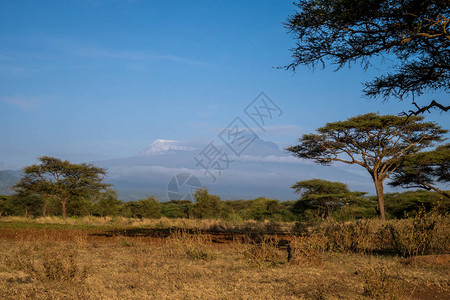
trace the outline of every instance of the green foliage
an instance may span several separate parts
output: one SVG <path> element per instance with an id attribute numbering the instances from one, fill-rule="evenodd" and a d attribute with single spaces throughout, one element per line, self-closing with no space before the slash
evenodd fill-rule
<path id="1" fill-rule="evenodd" d="M 294 203 L 293 201 L 285 201 L 281 202 L 278 200 L 261 197 L 260 198 L 249 200 L 242 200 L 224 201 L 222 207 L 221 218 L 233 221 L 246 220 L 252 219 L 261 221 L 265 220 L 278 221 L 294 221 L 297 217 L 291 212 L 291 208 Z"/>
<path id="2" fill-rule="evenodd" d="M 351 192 L 345 184 L 338 182 L 334 182 L 318 179 L 301 181 L 292 186 L 296 193 L 301 195 L 301 198 L 290 207 L 291 212 L 298 216 L 300 220 L 309 221 L 316 221 L 332 215 L 336 220 L 349 220 L 365 218 L 370 218 L 374 216 L 376 212 L 376 203 L 364 197 L 365 192 Z"/>
<path id="3" fill-rule="evenodd" d="M 67 207 L 67 211 L 68 215 L 80 217 L 89 215 L 93 212 L 94 208 L 94 206 L 93 202 L 83 197 L 78 197 L 80 198 L 74 198 L 68 203 Z"/>
<path id="4" fill-rule="evenodd" d="M 423 122 L 424 118 L 420 116 L 402 117 L 391 115 L 381 115 L 374 113 L 369 113 L 350 118 L 348 120 L 331 123 L 327 123 L 324 127 L 317 129 L 317 134 L 307 134 L 298 140 L 301 144 L 287 148 L 295 157 L 313 160 L 318 163 L 326 165 L 336 162 L 359 165 L 367 170 L 372 178 L 377 192 L 380 218 L 385 219 L 383 191 L 383 183 L 390 175 L 392 171 L 399 167 L 406 156 L 414 154 L 436 142 L 442 141 L 442 136 L 448 131 L 433 122 Z"/>
<path id="5" fill-rule="evenodd" d="M 139 214 L 139 207 L 136 201 L 128 201 L 123 204 L 120 215 L 121 214 L 123 217 L 132 218 L 137 218 Z"/>
<path id="6" fill-rule="evenodd" d="M 161 212 L 160 205 L 158 201 L 155 197 L 152 196 L 145 199 L 142 199 L 137 202 L 139 214 L 138 217 L 143 218 L 158 218 L 161 216 Z"/>
<path id="7" fill-rule="evenodd" d="M 188 218 L 189 216 L 189 211 L 193 205 L 191 201 L 185 200 L 170 200 L 169 202 L 165 202 L 161 203 L 161 214 L 166 217 L 171 218 Z"/>
<path id="8" fill-rule="evenodd" d="M 269 219 L 276 220 L 276 219 L 281 220 L 281 212 L 283 208 L 279 201 L 280 200 L 275 200 L 261 197 L 250 201 L 249 203 L 250 205 L 246 213 L 246 219 L 263 220 Z"/>
<path id="9" fill-rule="evenodd" d="M 66 205 L 68 201 L 71 201 L 91 198 L 110 185 L 102 183 L 103 177 L 106 173 L 105 170 L 86 163 L 78 164 L 73 164 L 68 161 L 63 161 L 59 159 L 51 157 L 44 156 L 39 158 L 41 164 L 37 165 L 32 165 L 24 168 L 25 175 L 20 180 L 14 187 L 17 193 L 24 195 L 37 195 L 43 198 L 53 197 L 59 200 L 62 206 L 62 212 L 64 219 L 66 216 Z"/>
<path id="10" fill-rule="evenodd" d="M 357 192 L 353 192 L 353 197 L 346 200 L 339 210 L 334 211 L 332 215 L 334 219 L 341 221 L 345 221 L 361 219 L 369 219 L 373 218 L 377 216 L 377 210 L 376 212 L 377 204 L 376 199 L 372 200 L 371 197 L 364 197 Z"/>
<path id="11" fill-rule="evenodd" d="M 118 216 L 122 205 L 122 201 L 118 200 L 118 195 L 116 191 L 109 189 L 94 197 L 94 201 L 93 210 L 95 215 L 100 216 Z"/>
<path id="12" fill-rule="evenodd" d="M 133 201 L 125 202 L 123 205 L 121 214 L 125 217 L 136 218 L 159 218 L 161 215 L 161 209 L 160 204 L 155 197 L 152 196 L 145 199 L 142 199 L 137 201 Z"/>
<path id="13" fill-rule="evenodd" d="M 386 207 L 390 215 L 396 218 L 404 218 L 414 214 L 423 209 L 428 212 L 434 209 L 441 212 L 441 213 L 450 212 L 450 200 L 444 197 L 436 192 L 422 191 L 418 190 L 419 191 L 411 191 L 400 193 L 387 193 L 385 196 L 386 203 Z"/>
<path id="14" fill-rule="evenodd" d="M 12 214 L 12 207 L 10 199 L 10 196 L 4 195 L 0 195 L 0 217 Z"/>
<path id="15" fill-rule="evenodd" d="M 437 192 L 450 199 L 450 194 L 437 188 L 436 183 L 446 183 L 450 182 L 450 144 L 438 146 L 434 151 L 420 152 L 405 158 L 400 166 L 393 173 L 393 179 L 389 184 L 393 186 L 400 186 L 406 188 L 422 188 L 428 190 L 434 190 Z"/>
<path id="16" fill-rule="evenodd" d="M 43 202 L 42 198 L 36 195 L 13 195 L 9 197 L 9 201 L 11 209 L 11 211 L 14 215 L 18 215 L 22 216 L 31 217 L 42 215 L 42 206 Z"/>
<path id="17" fill-rule="evenodd" d="M 293 211 L 299 214 L 303 213 L 305 210 L 310 209 L 316 211 L 318 216 L 325 217 L 331 214 L 331 212 L 341 206 L 346 199 L 353 197 L 345 184 L 338 182 L 334 182 L 318 179 L 310 179 L 312 180 L 300 181 L 292 186 L 296 193 L 301 195 L 301 197 L 293 207 Z"/>
<path id="18" fill-rule="evenodd" d="M 221 210 L 221 206 L 220 197 L 215 195 L 210 195 L 207 188 L 202 188 L 204 189 L 199 189 L 195 192 L 194 196 L 196 201 L 192 208 L 191 207 L 190 214 L 195 218 L 205 218 L 203 219 L 217 218 L 220 216 Z"/>
<path id="19" fill-rule="evenodd" d="M 359 61 L 366 68 L 370 66 L 370 58 L 382 55 L 388 55 L 397 59 L 392 72 L 383 75 L 366 84 L 365 95 L 372 97 L 381 96 L 386 99 L 392 96 L 401 99 L 406 95 L 417 96 L 428 90 L 434 91 L 441 88 L 445 93 L 450 87 L 450 64 L 448 23 L 450 18 L 450 8 L 447 0 L 431 0 L 415 1 L 411 0 L 351 1 L 319 0 L 300 0 L 295 4 L 299 10 L 287 20 L 286 27 L 294 36 L 297 45 L 292 51 L 293 62 L 285 68 L 295 70 L 300 64 L 315 67 L 318 63 L 325 67 L 325 61 L 329 60 L 340 68 Z M 429 107 L 437 107 L 446 111 L 450 108 L 433 101 Z M 425 112 L 426 107 L 418 108 L 415 113 Z"/>

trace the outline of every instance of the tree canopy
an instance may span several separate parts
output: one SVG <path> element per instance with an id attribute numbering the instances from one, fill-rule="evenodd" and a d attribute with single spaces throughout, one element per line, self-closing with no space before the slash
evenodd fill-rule
<path id="1" fill-rule="evenodd" d="M 398 168 L 393 172 L 393 179 L 389 184 L 393 186 L 400 186 L 406 188 L 420 188 L 428 190 L 433 190 L 450 199 L 450 194 L 436 187 L 437 183 L 446 183 L 450 182 L 450 144 L 445 145 L 442 145 L 431 151 L 420 152 L 406 158 Z"/>
<path id="2" fill-rule="evenodd" d="M 298 9 L 296 13 L 289 17 L 285 26 L 294 36 L 297 45 L 292 50 L 293 61 L 285 68 L 295 70 L 300 64 L 315 67 L 318 63 L 325 67 L 325 61 L 329 60 L 339 68 L 359 61 L 365 69 L 371 64 L 371 58 L 382 56 L 396 61 L 390 71 L 365 84 L 364 94 L 370 97 L 397 98 L 401 100 L 408 96 L 412 98 L 417 109 L 410 111 L 409 115 L 416 115 L 435 107 L 447 112 L 450 108 L 449 103 L 443 103 L 444 99 L 433 99 L 429 105 L 416 105 L 413 98 L 431 90 L 450 91 L 450 32 L 448 28 L 450 20 L 450 6 L 448 0 L 367 0 L 363 1 L 347 0 L 300 0 L 295 4 Z"/>
<path id="3" fill-rule="evenodd" d="M 311 159 L 321 164 L 326 165 L 336 162 L 359 165 L 368 171 L 374 182 L 378 198 L 379 214 L 381 219 L 385 219 L 383 191 L 383 182 L 398 168 L 405 157 L 414 154 L 438 141 L 442 141 L 442 135 L 447 132 L 438 125 L 432 122 L 423 122 L 423 116 L 404 117 L 389 115 L 381 115 L 374 113 L 369 113 L 350 118 L 348 120 L 329 123 L 317 130 L 318 134 L 306 134 L 298 140 L 301 144 L 287 148 L 293 155 L 300 158 Z"/>
<path id="4" fill-rule="evenodd" d="M 51 197 L 58 199 L 62 206 L 63 217 L 66 218 L 66 208 L 67 202 L 76 198 L 87 197 L 91 197 L 110 186 L 102 182 L 106 171 L 93 165 L 84 163 L 80 164 L 75 164 L 52 157 L 44 156 L 39 158 L 41 163 L 25 167 L 24 170 L 24 175 L 14 188 L 19 194 L 30 195 L 38 195 L 44 198 Z"/>
<path id="5" fill-rule="evenodd" d="M 222 208 L 219 196 L 209 194 L 208 188 L 200 188 L 202 189 L 197 189 L 194 195 L 196 201 L 190 212 L 195 218 L 207 218 L 205 219 L 215 218 L 219 217 Z"/>
<path id="6" fill-rule="evenodd" d="M 302 195 L 298 202 L 294 206 L 294 210 L 299 209 L 313 208 L 317 210 L 318 214 L 324 217 L 328 216 L 335 207 L 341 205 L 344 200 L 351 197 L 351 193 L 346 184 L 338 182 L 333 182 L 320 179 L 312 179 L 310 180 L 300 181 L 292 186 L 296 193 Z"/>

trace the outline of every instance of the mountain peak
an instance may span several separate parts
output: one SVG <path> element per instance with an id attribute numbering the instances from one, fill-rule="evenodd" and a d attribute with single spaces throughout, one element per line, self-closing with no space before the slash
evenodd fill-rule
<path id="1" fill-rule="evenodd" d="M 171 140 L 157 139 L 150 145 L 141 151 L 140 151 L 138 155 L 141 156 L 157 155 L 181 151 L 190 151 L 195 150 L 195 148 L 186 146 L 184 145 L 179 141 L 175 140 Z"/>

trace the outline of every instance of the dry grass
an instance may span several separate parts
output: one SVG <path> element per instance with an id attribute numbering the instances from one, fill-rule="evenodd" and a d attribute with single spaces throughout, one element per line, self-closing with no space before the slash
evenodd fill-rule
<path id="1" fill-rule="evenodd" d="M 223 229 L 230 225 L 219 221 L 175 220 L 143 220 L 155 228 L 180 227 L 185 226 L 186 230 L 175 230 L 168 237 L 132 236 L 115 235 L 111 236 L 93 235 L 94 231 L 86 228 L 42 229 L 37 228 L 11 229 L 0 229 L 0 299 L 214 299 L 426 299 L 430 297 L 443 300 L 449 294 L 450 274 L 448 265 L 405 265 L 400 256 L 377 256 L 366 250 L 372 246 L 366 246 L 382 226 L 378 222 L 332 225 L 334 229 L 318 229 L 310 236 L 286 237 L 238 234 L 234 240 L 215 242 L 210 234 L 206 234 L 200 230 L 187 230 L 218 226 Z M 83 221 L 102 226 L 112 220 L 87 219 Z M 264 223 L 250 226 L 264 228 L 271 226 Z M 368 235 L 358 242 L 358 234 Z M 339 239 L 338 229 L 345 234 Z M 288 261 L 288 246 L 291 255 Z M 73 225 L 86 225 L 86 223 L 77 223 Z M 142 225 L 138 220 L 131 221 Z"/>

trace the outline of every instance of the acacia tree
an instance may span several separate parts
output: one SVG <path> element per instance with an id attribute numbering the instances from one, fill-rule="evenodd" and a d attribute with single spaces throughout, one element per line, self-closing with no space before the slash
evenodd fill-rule
<path id="1" fill-rule="evenodd" d="M 72 199 L 83 197 L 91 197 L 110 186 L 102 182 L 106 172 L 105 170 L 86 163 L 79 164 L 75 164 L 52 157 L 44 156 L 39 158 L 41 163 L 25 167 L 24 170 L 24 175 L 14 187 L 14 190 L 20 194 L 27 195 L 38 195 L 44 199 L 50 197 L 56 198 L 61 204 L 63 218 L 66 219 L 66 203 Z"/>
<path id="2" fill-rule="evenodd" d="M 404 117 L 389 115 L 379 115 L 374 112 L 350 118 L 348 120 L 331 123 L 327 123 L 324 127 L 317 129 L 318 134 L 306 134 L 298 140 L 301 144 L 287 148 L 293 155 L 300 158 L 311 159 L 321 164 L 326 165 L 336 162 L 359 165 L 367 170 L 373 179 L 378 199 L 378 211 L 380 219 L 385 220 L 385 215 L 383 191 L 383 183 L 400 165 L 404 158 L 419 151 L 424 148 L 430 146 L 433 142 L 442 140 L 442 135 L 447 132 L 433 122 L 422 122 L 423 116 Z"/>
<path id="3" fill-rule="evenodd" d="M 312 179 L 310 180 L 300 181 L 292 186 L 296 193 L 301 195 L 301 197 L 296 203 L 293 208 L 295 210 L 302 210 L 302 208 L 311 207 L 317 209 L 318 214 L 324 217 L 328 216 L 333 210 L 335 208 L 342 204 L 345 200 L 353 196 L 346 184 L 339 182 L 335 182 L 319 179 Z"/>
<path id="4" fill-rule="evenodd" d="M 384 98 L 395 97 L 401 100 L 408 95 L 414 97 L 430 90 L 441 90 L 445 92 L 450 89 L 450 6 L 448 0 L 367 0 L 363 1 L 347 0 L 300 0 L 295 4 L 298 10 L 295 14 L 289 17 L 285 26 L 294 36 L 296 47 L 292 49 L 293 62 L 284 68 L 295 70 L 300 64 L 315 67 L 318 63 L 325 67 L 325 60 L 329 60 L 339 68 L 359 61 L 365 69 L 369 66 L 373 57 L 385 56 L 389 59 L 394 58 L 397 63 L 392 67 L 393 71 L 379 77 L 365 84 L 364 93 L 370 97 L 380 96 Z M 435 107 L 447 112 L 450 108 L 449 103 L 443 103 L 444 99 L 431 101 L 430 105 L 420 106 L 416 105 L 416 109 L 407 115 L 416 115 Z"/>
<path id="5" fill-rule="evenodd" d="M 439 182 L 443 183 L 450 182 L 450 144 L 438 146 L 435 150 L 417 153 L 405 159 L 402 163 L 393 173 L 393 179 L 389 184 L 393 186 L 400 186 L 406 188 L 420 188 L 428 190 L 433 190 L 450 199 L 450 195 L 449 193 L 438 188 L 436 185 Z"/>

